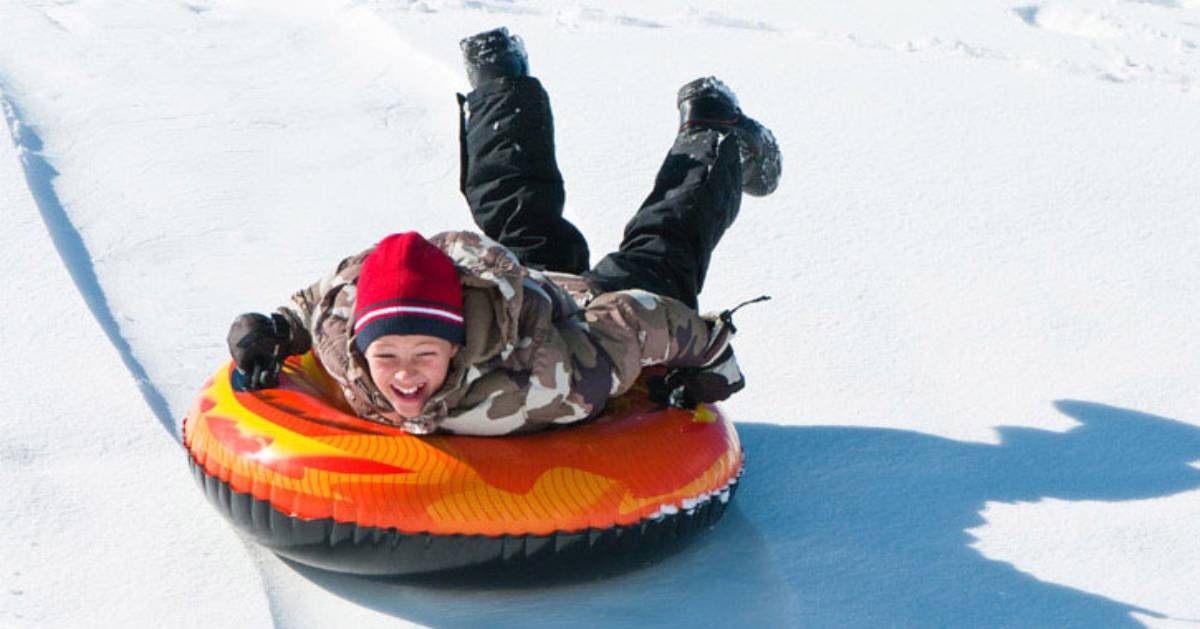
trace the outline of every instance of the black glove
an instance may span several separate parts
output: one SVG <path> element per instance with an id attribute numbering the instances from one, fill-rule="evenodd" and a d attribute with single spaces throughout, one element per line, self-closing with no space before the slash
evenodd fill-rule
<path id="1" fill-rule="evenodd" d="M 665 376 L 653 378 L 648 382 L 651 399 L 675 408 L 693 409 L 700 403 L 712 403 L 725 400 L 745 387 L 745 379 L 738 365 L 732 346 L 727 345 L 722 353 L 711 362 L 701 367 L 687 368 L 672 368 Z"/>
<path id="2" fill-rule="evenodd" d="M 245 377 L 244 386 L 246 390 L 255 390 L 277 386 L 280 367 L 287 356 L 306 352 L 308 343 L 302 341 L 293 331 L 287 318 L 277 313 L 268 316 L 257 313 L 246 313 L 236 318 L 231 327 L 227 339 L 230 352 L 239 370 Z"/>
<path id="3" fill-rule="evenodd" d="M 742 303 L 717 315 L 704 315 L 709 326 L 710 338 L 703 355 L 710 358 L 699 367 L 678 367 L 670 369 L 665 376 L 652 378 L 648 381 L 650 399 L 674 408 L 694 409 L 698 403 L 711 403 L 725 400 L 745 387 L 745 379 L 738 364 L 730 342 L 737 329 L 733 323 L 733 314 L 744 306 L 768 300 L 771 298 L 765 295 Z"/>

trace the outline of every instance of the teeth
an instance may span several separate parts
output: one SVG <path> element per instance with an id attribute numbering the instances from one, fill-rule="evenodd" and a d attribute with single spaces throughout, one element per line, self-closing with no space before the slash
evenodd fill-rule
<path id="1" fill-rule="evenodd" d="M 418 386 L 410 388 L 406 388 L 401 386 L 397 386 L 397 389 L 404 395 L 413 395 L 422 387 Z"/>

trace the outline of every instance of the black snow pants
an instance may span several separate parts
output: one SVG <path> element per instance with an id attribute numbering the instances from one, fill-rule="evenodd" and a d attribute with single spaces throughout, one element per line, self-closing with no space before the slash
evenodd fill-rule
<path id="1" fill-rule="evenodd" d="M 652 191 L 626 226 L 620 247 L 589 270 L 589 250 L 584 236 L 562 215 L 565 197 L 563 180 L 556 163 L 552 116 L 548 96 L 535 77 L 494 80 L 458 100 L 467 107 L 461 119 L 461 188 L 476 222 L 485 234 L 513 251 L 527 267 L 582 275 L 600 292 L 637 288 L 672 297 L 696 308 L 713 249 L 739 212 L 741 196 L 741 168 L 736 138 L 711 129 L 691 128 L 678 135 L 658 173 Z"/>

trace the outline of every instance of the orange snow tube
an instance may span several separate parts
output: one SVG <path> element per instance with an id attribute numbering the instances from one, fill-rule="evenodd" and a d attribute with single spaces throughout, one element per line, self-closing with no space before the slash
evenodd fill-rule
<path id="1" fill-rule="evenodd" d="M 237 373 L 231 364 L 222 367 L 206 385 L 186 417 L 182 434 L 194 475 L 218 510 L 241 530 L 278 553 L 302 563 L 336 571 L 378 575 L 406 574 L 470 567 L 583 560 L 657 547 L 708 527 L 720 517 L 733 494 L 743 466 L 742 452 L 732 423 L 714 407 L 701 405 L 696 411 L 668 409 L 649 401 L 644 385 L 613 401 L 603 416 L 581 426 L 511 437 L 416 436 L 353 416 L 342 403 L 335 384 L 310 355 L 287 359 L 277 388 L 250 392 L 236 387 Z"/>

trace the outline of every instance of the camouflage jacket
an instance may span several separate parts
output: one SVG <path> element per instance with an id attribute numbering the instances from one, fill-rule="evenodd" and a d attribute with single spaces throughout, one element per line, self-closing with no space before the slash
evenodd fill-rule
<path id="1" fill-rule="evenodd" d="M 708 362 L 719 349 L 708 322 L 679 301 L 637 289 L 596 294 L 580 276 L 525 269 L 507 248 L 473 232 L 446 232 L 429 239 L 455 262 L 462 285 L 466 343 L 453 359 L 444 385 L 427 401 L 420 416 L 407 419 L 400 426 L 408 432 L 424 434 L 436 431 L 477 435 L 497 435 L 538 430 L 552 424 L 579 422 L 599 415 L 609 397 L 623 393 L 634 384 L 644 365 L 698 366 Z M 381 414 L 394 410 L 370 378 L 367 362 L 354 345 L 352 336 L 357 278 L 367 251 L 343 260 L 334 274 L 293 295 L 294 305 L 279 310 L 297 326 L 309 331 L 314 355 L 339 386 L 349 406 L 362 418 L 389 424 L 395 423 Z"/>

